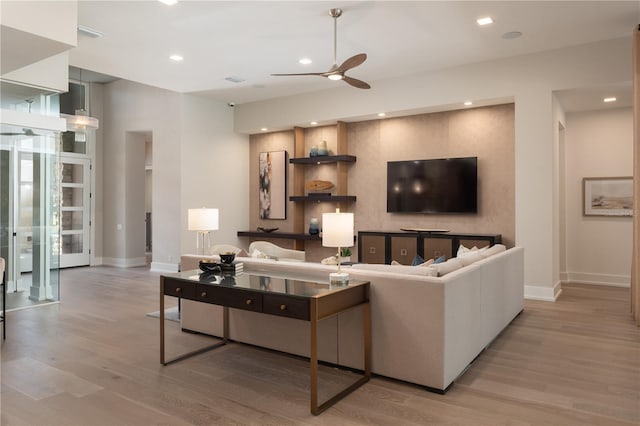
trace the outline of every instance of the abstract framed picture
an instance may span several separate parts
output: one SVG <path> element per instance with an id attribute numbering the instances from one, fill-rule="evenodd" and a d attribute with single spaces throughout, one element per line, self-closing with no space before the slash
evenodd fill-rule
<path id="1" fill-rule="evenodd" d="M 259 211 L 260 219 L 286 219 L 286 177 L 287 155 L 286 151 L 259 152 Z"/>
<path id="2" fill-rule="evenodd" d="M 599 177 L 597 178 L 589 177 L 583 179 L 583 215 L 588 216 L 632 216 L 633 212 L 633 177 Z"/>

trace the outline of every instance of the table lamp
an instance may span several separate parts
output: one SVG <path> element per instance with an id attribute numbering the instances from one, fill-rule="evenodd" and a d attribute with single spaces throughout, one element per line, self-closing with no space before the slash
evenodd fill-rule
<path id="1" fill-rule="evenodd" d="M 353 246 L 354 232 L 354 217 L 353 213 L 340 213 L 338 208 L 335 213 L 323 213 L 322 220 L 322 245 L 325 247 L 337 247 L 339 255 L 342 247 L 349 247 Z M 338 254 L 338 272 L 330 274 L 330 282 L 333 284 L 347 283 L 349 279 L 349 274 L 341 271 L 341 260 Z"/>
<path id="2" fill-rule="evenodd" d="M 214 208 L 202 208 L 198 208 L 188 209 L 188 230 L 193 231 L 197 231 L 197 250 L 200 246 L 200 242 L 201 240 L 202 253 L 195 253 L 205 255 L 205 237 L 209 238 L 210 231 L 219 229 L 219 210 Z"/>

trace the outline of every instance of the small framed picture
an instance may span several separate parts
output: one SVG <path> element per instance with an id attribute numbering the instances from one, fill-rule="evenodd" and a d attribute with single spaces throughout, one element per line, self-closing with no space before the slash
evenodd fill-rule
<path id="1" fill-rule="evenodd" d="M 286 219 L 286 183 L 287 151 L 272 151 L 270 152 L 259 152 L 259 205 L 260 219 Z"/>
<path id="2" fill-rule="evenodd" d="M 589 177 L 583 179 L 583 214 L 586 216 L 633 216 L 633 177 Z"/>

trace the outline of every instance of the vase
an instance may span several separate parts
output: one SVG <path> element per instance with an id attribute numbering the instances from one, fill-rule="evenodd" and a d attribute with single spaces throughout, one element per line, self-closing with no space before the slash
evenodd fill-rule
<path id="1" fill-rule="evenodd" d="M 317 155 L 320 156 L 326 156 L 328 155 L 327 142 L 324 140 L 320 142 L 317 148 Z"/>
<path id="2" fill-rule="evenodd" d="M 310 150 L 310 157 L 314 157 L 318 156 L 318 147 L 315 145 L 313 145 Z"/>
<path id="3" fill-rule="evenodd" d="M 318 219 L 316 218 L 311 218 L 309 228 L 309 234 L 312 235 L 318 235 L 319 233 L 319 228 Z"/>

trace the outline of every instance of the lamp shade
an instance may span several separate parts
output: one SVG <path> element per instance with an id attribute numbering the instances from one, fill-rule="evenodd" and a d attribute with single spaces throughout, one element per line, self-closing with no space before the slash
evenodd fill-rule
<path id="1" fill-rule="evenodd" d="M 188 210 L 188 230 L 193 231 L 204 231 L 219 230 L 219 210 L 214 208 L 196 208 Z"/>
<path id="2" fill-rule="evenodd" d="M 90 129 L 94 130 L 99 128 L 99 119 L 89 116 L 80 114 L 72 115 L 68 114 L 60 113 L 60 117 L 65 118 L 67 122 L 67 131 L 82 131 Z"/>
<path id="3" fill-rule="evenodd" d="M 322 220 L 322 228 L 323 232 L 322 241 L 322 245 L 326 247 L 350 247 L 354 245 L 354 217 L 353 213 L 337 213 L 323 213 Z"/>

